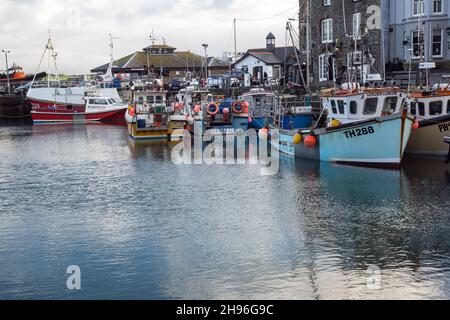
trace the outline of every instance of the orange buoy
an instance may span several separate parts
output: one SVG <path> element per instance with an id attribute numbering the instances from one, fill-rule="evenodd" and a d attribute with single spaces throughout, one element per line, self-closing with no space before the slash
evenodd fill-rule
<path id="1" fill-rule="evenodd" d="M 134 107 L 132 107 L 129 111 L 130 116 L 133 117 L 135 116 L 135 112 L 136 112 Z"/>
<path id="2" fill-rule="evenodd" d="M 307 136 L 304 140 L 304 145 L 308 148 L 314 148 L 317 144 L 317 139 L 312 135 Z"/>
<path id="3" fill-rule="evenodd" d="M 417 120 L 412 126 L 413 131 L 414 131 L 420 128 L 420 124 Z"/>

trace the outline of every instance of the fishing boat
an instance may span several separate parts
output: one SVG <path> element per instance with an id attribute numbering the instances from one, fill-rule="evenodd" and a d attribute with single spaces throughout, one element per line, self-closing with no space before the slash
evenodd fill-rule
<path id="1" fill-rule="evenodd" d="M 89 91 L 82 88 L 76 88 L 81 93 L 75 94 L 71 91 L 71 94 L 62 95 L 58 94 L 62 88 L 52 88 L 54 91 L 54 97 L 59 97 L 64 96 L 67 100 L 63 103 L 52 102 L 47 100 L 37 100 L 34 95 L 35 92 L 31 89 L 27 96 L 28 101 L 31 103 L 32 108 L 31 115 L 34 123 L 64 122 L 83 123 L 95 121 L 118 123 L 124 123 L 124 115 L 129 105 L 124 104 L 115 97 L 105 95 L 101 92 L 97 90 Z M 73 90 L 74 88 L 66 88 L 64 91 Z M 79 100 L 85 102 L 80 105 Z"/>
<path id="2" fill-rule="evenodd" d="M 411 114 L 416 117 L 418 124 L 407 147 L 407 153 L 419 155 L 436 156 L 442 157 L 448 154 L 448 146 L 443 142 L 443 138 L 450 134 L 450 84 L 436 84 L 431 90 L 427 91 L 416 92 L 410 93 L 409 98 L 408 109 Z"/>
<path id="3" fill-rule="evenodd" d="M 130 138 L 136 141 L 151 140 L 155 140 L 178 141 L 182 140 L 184 135 L 179 132 L 183 131 L 187 125 L 189 119 L 184 114 L 182 106 L 178 103 L 169 106 L 167 99 L 167 91 L 162 90 L 162 82 L 157 82 L 158 86 L 152 86 L 146 89 L 135 92 L 134 96 L 134 106 L 128 108 L 125 117 L 127 123 L 128 131 Z"/>
<path id="4" fill-rule="evenodd" d="M 273 115 L 273 120 L 269 126 L 272 131 L 278 131 L 278 138 L 272 142 L 273 146 L 281 152 L 290 156 L 296 157 L 296 139 L 298 139 L 298 132 L 302 130 L 306 130 L 312 127 L 315 115 L 312 109 L 311 100 L 305 97 L 301 98 L 293 95 L 283 95 L 276 98 L 274 102 Z"/>
<path id="5" fill-rule="evenodd" d="M 218 136 L 226 135 L 230 137 L 248 130 L 249 118 L 246 107 L 246 103 L 243 101 L 230 99 L 218 100 L 209 95 L 206 101 L 203 102 L 194 107 L 194 123 L 195 121 L 194 131 L 197 135 L 200 131 L 202 135 L 207 132 L 211 135 Z"/>
<path id="6" fill-rule="evenodd" d="M 296 148 L 291 148 L 294 152 L 295 157 L 357 166 L 387 168 L 395 169 L 400 167 L 405 152 L 406 146 L 410 138 L 415 120 L 405 109 L 407 95 L 398 88 L 367 88 L 361 89 L 355 84 L 344 84 L 341 90 L 332 91 L 323 96 L 324 113 L 327 112 L 327 120 L 324 127 L 315 126 L 306 130 L 298 130 L 293 139 Z M 276 132 L 272 136 L 275 141 L 280 140 Z"/>
<path id="7" fill-rule="evenodd" d="M 49 38 L 44 50 L 43 57 L 48 53 L 48 62 L 53 59 L 53 63 L 49 64 L 49 70 L 47 78 L 45 82 L 36 81 L 37 75 L 30 84 L 26 97 L 32 108 L 31 114 L 34 123 L 51 122 L 88 122 L 93 121 L 116 122 L 124 122 L 124 116 L 127 106 L 123 104 L 116 88 L 102 88 L 98 86 L 82 87 L 63 87 L 60 80 L 57 68 L 56 59 L 57 55 L 54 48 L 51 37 Z M 55 74 L 53 77 L 50 69 L 51 64 L 55 68 Z M 42 58 L 37 69 L 39 69 L 43 60 Z"/>
<path id="8" fill-rule="evenodd" d="M 239 97 L 239 101 L 240 100 L 247 102 L 248 106 L 248 114 L 251 120 L 248 127 L 259 130 L 268 126 L 271 112 L 274 104 L 275 94 L 262 88 L 256 88 L 249 90 L 251 91 Z"/>

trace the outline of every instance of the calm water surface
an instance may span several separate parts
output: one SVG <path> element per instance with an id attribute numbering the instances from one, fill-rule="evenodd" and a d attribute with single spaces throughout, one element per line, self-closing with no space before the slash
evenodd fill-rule
<path id="1" fill-rule="evenodd" d="M 310 162 L 296 163 L 289 159 L 282 159 L 280 173 L 274 176 L 260 176 L 258 166 L 175 166 L 170 159 L 170 145 L 159 143 L 136 146 L 128 141 L 125 127 L 100 125 L 78 126 L 0 126 L 0 299 L 372 299 L 389 298 L 450 299 L 450 172 L 442 161 L 409 159 L 401 172 L 355 168 Z M 82 291 L 69 291 L 66 286 L 68 265 L 79 265 L 82 273 Z M 367 269 L 372 265 L 381 268 L 381 290 L 369 290 Z"/>

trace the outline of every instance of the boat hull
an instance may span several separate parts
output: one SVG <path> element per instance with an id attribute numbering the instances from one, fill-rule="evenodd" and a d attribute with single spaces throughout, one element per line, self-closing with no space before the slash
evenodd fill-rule
<path id="1" fill-rule="evenodd" d="M 16 121 L 31 120 L 31 105 L 25 101 L 25 98 L 19 95 L 0 95 L 0 121 Z"/>
<path id="2" fill-rule="evenodd" d="M 75 113 L 53 112 L 47 112 L 33 111 L 31 112 L 33 123 L 58 123 L 56 122 L 72 123 L 102 122 L 120 123 L 124 123 L 124 117 L 126 108 L 121 109 L 105 111 L 104 112 L 88 113 L 83 112 Z"/>
<path id="3" fill-rule="evenodd" d="M 250 124 L 249 123 L 249 127 L 258 130 L 260 130 L 266 127 L 268 123 L 267 122 L 265 117 L 252 117 L 252 120 Z"/>
<path id="4" fill-rule="evenodd" d="M 450 115 L 446 115 L 446 116 L 423 121 L 419 122 L 419 128 L 413 132 L 406 151 L 408 154 L 445 157 L 448 153 L 449 145 L 443 142 L 443 138 L 450 135 Z"/>
<path id="5" fill-rule="evenodd" d="M 348 165 L 368 167 L 387 168 L 395 169 L 400 167 L 406 147 L 412 131 L 412 126 L 414 122 L 412 118 L 399 114 L 371 120 L 348 124 L 340 127 L 334 128 L 319 129 L 314 131 L 308 130 L 301 131 L 304 140 L 310 133 L 316 137 L 317 143 L 313 148 L 307 147 L 302 143 L 294 146 L 293 140 L 294 136 L 299 131 L 291 130 L 292 131 L 281 130 L 275 138 L 275 146 L 281 152 L 300 159 L 317 160 Z"/>
<path id="6" fill-rule="evenodd" d="M 320 160 L 337 163 L 368 167 L 399 168 L 401 164 L 406 147 L 412 131 L 413 119 L 399 114 L 395 115 L 376 119 L 372 121 L 367 121 L 337 128 L 320 135 Z"/>
<path id="7" fill-rule="evenodd" d="M 168 126 L 155 127 L 149 128 L 139 128 L 135 117 L 131 116 L 128 110 L 125 114 L 125 118 L 127 125 L 128 130 L 128 134 L 131 139 L 135 141 L 172 141 L 176 142 L 184 140 L 184 134 L 180 133 L 185 129 L 186 121 L 169 121 Z"/>

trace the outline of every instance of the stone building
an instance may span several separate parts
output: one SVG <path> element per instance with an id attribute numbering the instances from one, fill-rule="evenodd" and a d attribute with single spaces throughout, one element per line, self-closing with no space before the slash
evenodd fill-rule
<path id="1" fill-rule="evenodd" d="M 348 81 L 354 81 L 365 82 L 371 80 L 380 80 L 384 78 L 384 66 L 388 57 L 388 47 L 389 41 L 386 40 L 389 35 L 389 0 L 319 0 L 310 2 L 311 18 L 311 85 L 315 88 L 328 87 Z M 300 13 L 300 39 L 303 61 L 306 61 L 306 36 L 307 28 L 305 23 L 307 11 L 301 8 Z"/>

